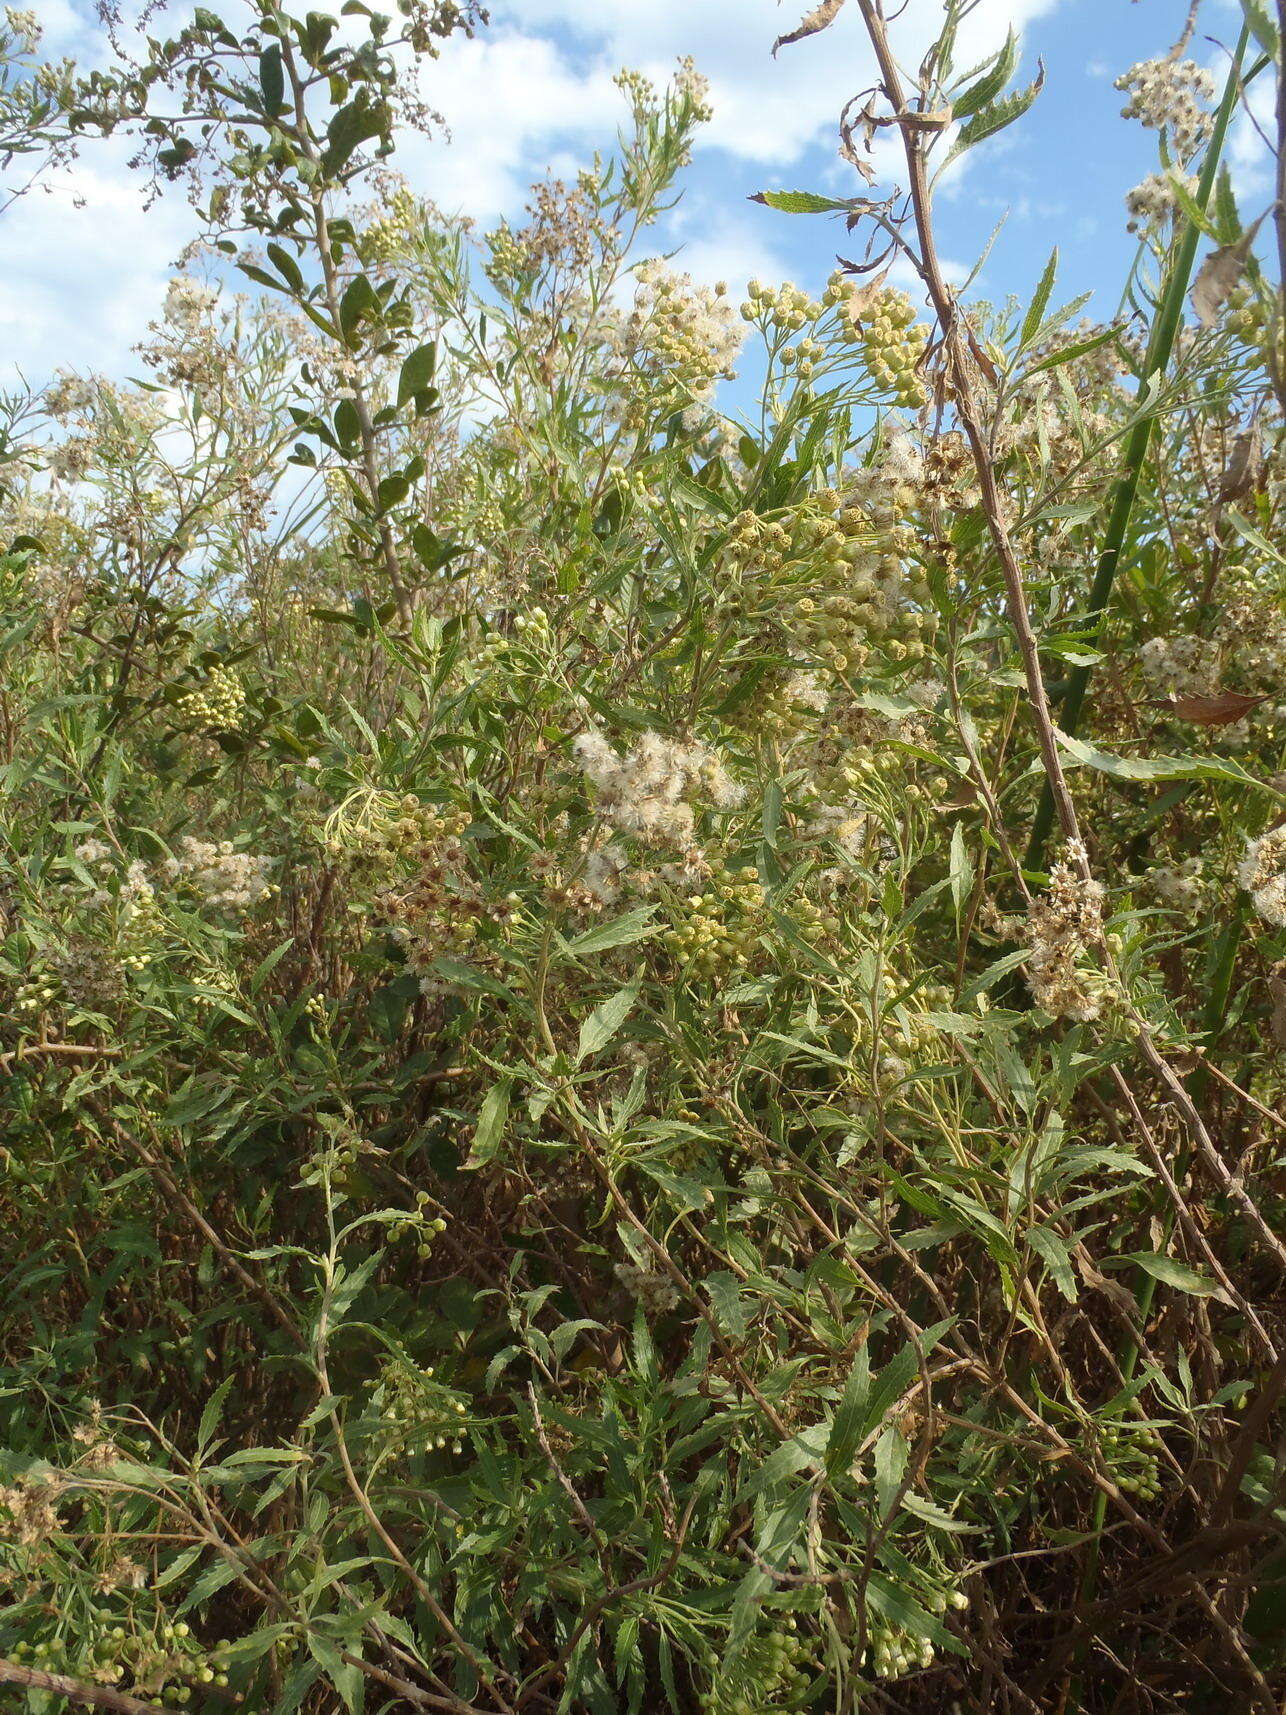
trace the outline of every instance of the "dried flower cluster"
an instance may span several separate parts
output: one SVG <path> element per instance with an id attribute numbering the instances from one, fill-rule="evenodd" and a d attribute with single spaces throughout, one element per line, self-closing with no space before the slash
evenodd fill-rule
<path id="1" fill-rule="evenodd" d="M 1122 110 L 1122 117 L 1138 119 L 1144 126 L 1164 132 L 1177 158 L 1185 163 L 1208 138 L 1212 121 L 1208 106 L 1215 94 L 1214 78 L 1190 59 L 1166 56 L 1138 62 L 1115 80 L 1115 87 L 1130 96 Z"/>
<path id="2" fill-rule="evenodd" d="M 1112 987 L 1102 970 L 1088 961 L 1102 956 L 1104 945 L 1103 911 L 1104 891 L 1102 884 L 1085 875 L 1086 850 L 1069 844 L 1063 857 L 1051 868 L 1048 892 L 1033 904 L 1027 916 L 1026 935 L 1029 950 L 1027 964 L 1032 993 L 1038 1004 L 1053 1016 L 1084 1022 L 1099 1018 Z"/>
<path id="3" fill-rule="evenodd" d="M 1286 823 L 1250 841 L 1238 870 L 1238 878 L 1242 887 L 1249 893 L 1255 910 L 1271 927 L 1286 928 Z"/>
<path id="4" fill-rule="evenodd" d="M 744 790 L 729 776 L 720 756 L 702 743 L 669 740 L 654 732 L 644 733 L 622 758 L 599 729 L 593 727 L 576 737 L 574 748 L 578 762 L 596 789 L 598 811 L 619 830 L 651 841 L 686 847 L 693 842 L 696 815 L 693 799 L 723 810 L 734 808 L 744 798 Z"/>

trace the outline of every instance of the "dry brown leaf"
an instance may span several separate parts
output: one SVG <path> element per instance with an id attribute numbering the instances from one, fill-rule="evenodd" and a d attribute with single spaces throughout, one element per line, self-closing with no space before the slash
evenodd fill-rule
<path id="1" fill-rule="evenodd" d="M 1221 246 L 1206 257 L 1197 273 L 1191 292 L 1193 307 L 1202 326 L 1208 327 L 1214 324 L 1220 310 L 1239 282 L 1244 271 L 1253 233 L 1247 233 L 1233 244 Z"/>
<path id="2" fill-rule="evenodd" d="M 860 323 L 865 314 L 881 296 L 888 273 L 887 268 L 850 293 L 845 300 L 846 306 L 853 319 Z"/>
<path id="3" fill-rule="evenodd" d="M 778 38 L 774 43 L 772 52 L 775 58 L 781 45 L 789 45 L 820 32 L 830 25 L 843 7 L 845 0 L 822 0 L 819 4 L 803 18 L 795 30 Z"/>
<path id="4" fill-rule="evenodd" d="M 1209 696 L 1194 694 L 1176 696 L 1165 705 L 1169 711 L 1179 718 L 1203 726 L 1215 727 L 1237 722 L 1266 700 L 1264 695 L 1250 695 L 1233 691 L 1223 691 Z"/>
<path id="5" fill-rule="evenodd" d="M 1268 989 L 1272 1008 L 1269 1020 L 1269 1033 L 1276 1047 L 1286 1049 L 1286 959 L 1273 966 L 1268 975 Z"/>
<path id="6" fill-rule="evenodd" d="M 1236 500 L 1259 489 L 1263 474 L 1263 461 L 1260 432 L 1257 426 L 1240 434 L 1235 439 L 1222 474 L 1219 495 L 1221 503 Z"/>

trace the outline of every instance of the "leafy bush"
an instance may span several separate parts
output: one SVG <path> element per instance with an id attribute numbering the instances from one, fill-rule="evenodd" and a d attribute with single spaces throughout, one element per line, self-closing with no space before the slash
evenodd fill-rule
<path id="1" fill-rule="evenodd" d="M 1130 199 L 1140 254 L 1122 319 L 1090 326 L 1056 302 L 1056 258 L 1026 304 L 961 306 L 935 260 L 932 175 L 1030 106 L 1013 44 L 972 73 L 952 66 L 953 12 L 913 88 L 900 75 L 876 0 L 858 0 L 882 86 L 843 131 L 855 167 L 878 132 L 897 141 L 913 204 L 766 192 L 782 219 L 839 212 L 869 249 L 817 293 L 756 283 L 740 307 L 645 251 L 708 109 L 691 65 L 662 90 L 622 73 L 623 131 L 610 159 L 534 192 L 527 223 L 478 236 L 383 167 L 397 128 L 427 121 L 406 69 L 476 17 L 418 0 L 344 21 L 257 0 L 239 34 L 209 11 L 108 74 L 37 73 L 15 22 L 0 103 L 6 147 L 39 153 L 121 129 L 140 139 L 139 171 L 187 181 L 209 231 L 142 344 L 143 382 L 68 374 L 6 406 L 0 1066 L 5 1088 L 0 1677 L 20 1707 L 490 1711 L 1276 1709 L 1284 1688 L 1281 1463 L 1286 864 L 1281 300 L 1219 162 L 1231 112 L 1277 74 L 1277 35 L 1252 3 L 1224 97 L 1177 49 L 1123 79 L 1132 112 L 1160 132 L 1162 170 Z M 731 421 L 718 388 L 737 363 L 764 379 L 755 411 Z M 219 287 L 231 258 L 257 291 Z"/>

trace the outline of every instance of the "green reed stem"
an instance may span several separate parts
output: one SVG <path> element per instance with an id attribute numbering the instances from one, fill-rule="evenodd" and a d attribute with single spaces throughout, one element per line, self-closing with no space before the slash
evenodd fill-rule
<path id="1" fill-rule="evenodd" d="M 1104 620 L 1127 534 L 1157 413 L 1152 409 L 1136 423 L 1128 439 L 1089 602 L 1088 631 L 1096 637 Z M 1143 366 L 1143 385 L 1162 375 L 1172 353 L 1201 233 L 1195 222 L 1186 220 L 1150 336 Z M 1203 215 L 1209 205 L 1226 136 L 1240 90 L 1241 64 L 1249 42 L 1249 26 L 1243 26 L 1231 62 L 1194 199 Z M 1228 927 L 1203 1012 L 1202 1038 L 1208 1050 L 1226 1011 L 1241 922 L 1240 913 Z M 1080 1585 L 1081 1604 L 1093 1602 L 1099 1573 L 1101 1536 L 1106 1520 L 1107 1495 L 1100 1489 L 1095 1497 L 1090 1544 Z M 1045 846 L 1053 824 L 1054 802 L 1047 780 L 1037 810 L 1024 863 L 1029 870 L 1043 869 Z M 1059 712 L 1061 729 L 1070 734 L 1076 732 L 1090 678 L 1089 666 L 1077 666 L 1070 674 Z M 1157 1286 L 1156 1278 L 1138 1271 L 1134 1285 L 1141 1329 L 1146 1325 Z M 1139 1341 L 1127 1335 L 1118 1359 L 1123 1384 L 1129 1384 L 1138 1363 Z M 1066 1715 L 1076 1715 L 1081 1706 L 1081 1677 L 1089 1640 L 1082 1645 L 1066 1705 Z M 1175 1178 L 1180 1184 L 1187 1169 L 1191 1146 L 1185 1142 L 1176 1161 Z M 1178 1214 L 1172 1206 L 1165 1211 L 1164 1228 L 1167 1241 Z"/>
<path id="2" fill-rule="evenodd" d="M 1095 638 L 1103 623 L 1122 554 L 1157 413 L 1150 409 L 1134 426 L 1127 441 L 1121 473 L 1116 484 L 1104 542 L 1090 594 L 1086 631 Z M 1190 218 L 1184 226 L 1151 331 L 1142 369 L 1142 385 L 1159 380 L 1169 361 L 1180 324 L 1201 230 Z M 1203 215 L 1209 205 L 1228 128 L 1239 95 L 1241 65 L 1249 40 L 1249 26 L 1243 26 L 1231 63 L 1194 199 Z M 1038 871 L 1044 868 L 1044 851 L 1054 820 L 1054 799 L 1047 779 L 1037 808 L 1025 859 L 1025 868 Z M 1089 665 L 1074 667 L 1069 675 L 1059 711 L 1059 727 L 1068 734 L 1076 733 L 1090 676 Z"/>

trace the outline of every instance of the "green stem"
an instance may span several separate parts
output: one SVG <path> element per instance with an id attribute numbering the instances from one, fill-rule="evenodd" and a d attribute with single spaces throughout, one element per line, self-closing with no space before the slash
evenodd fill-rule
<path id="1" fill-rule="evenodd" d="M 1131 430 L 1091 594 L 1087 629 L 1095 637 L 1104 619 L 1128 529 L 1157 413 L 1150 411 Z M 1190 218 L 1186 223 L 1153 327 L 1143 367 L 1144 384 L 1160 376 L 1170 360 L 1201 232 Z M 1227 131 L 1240 89 L 1240 68 L 1249 40 L 1249 26 L 1243 26 L 1230 66 L 1194 200 L 1203 214 L 1209 204 Z M 1209 1052 L 1226 1010 L 1242 919 L 1240 911 L 1226 930 L 1202 1018 L 1202 1041 Z M 1085 1605 L 1094 1600 L 1099 1570 L 1101 1534 L 1106 1520 L 1107 1495 L 1101 1490 L 1095 1496 L 1092 1523 L 1093 1536 L 1080 1585 L 1080 1602 Z M 1025 862 L 1030 871 L 1044 868 L 1044 850 L 1053 822 L 1054 803 L 1046 781 L 1033 825 Z M 1088 665 L 1072 670 L 1060 709 L 1060 726 L 1068 734 L 1076 732 L 1090 676 Z M 1157 1287 L 1156 1279 L 1139 1271 L 1134 1282 L 1140 1329 L 1145 1328 Z M 1139 1341 L 1128 1335 L 1118 1359 L 1123 1386 L 1131 1381 L 1138 1363 Z M 1074 1715 L 1080 1707 L 1084 1649 L 1066 1703 L 1067 1715 Z M 1191 1144 L 1184 1142 L 1174 1173 L 1180 1183 L 1187 1170 Z M 1172 1205 L 1165 1211 L 1163 1249 L 1178 1215 Z M 1193 1091 L 1195 1100 L 1205 1085 L 1204 1068 L 1199 1068 Z"/>
<path id="2" fill-rule="evenodd" d="M 1123 466 L 1116 485 L 1103 546 L 1090 594 L 1086 631 L 1096 638 L 1104 619 L 1126 538 L 1157 414 L 1151 409 L 1134 426 L 1127 441 Z M 1183 314 L 1183 307 L 1201 233 L 1199 227 L 1189 218 L 1184 227 L 1150 335 L 1142 370 L 1142 387 L 1159 380 L 1168 363 Z M 1232 60 L 1194 199 L 1203 214 L 1209 205 L 1228 128 L 1239 95 L 1241 63 L 1249 41 L 1249 26 L 1243 26 Z M 1054 821 L 1054 799 L 1047 779 L 1035 815 L 1025 860 L 1027 870 L 1038 871 L 1044 868 L 1044 849 Z M 1060 730 L 1073 735 L 1077 729 L 1090 675 L 1089 666 L 1077 666 L 1070 673 L 1059 712 Z"/>

